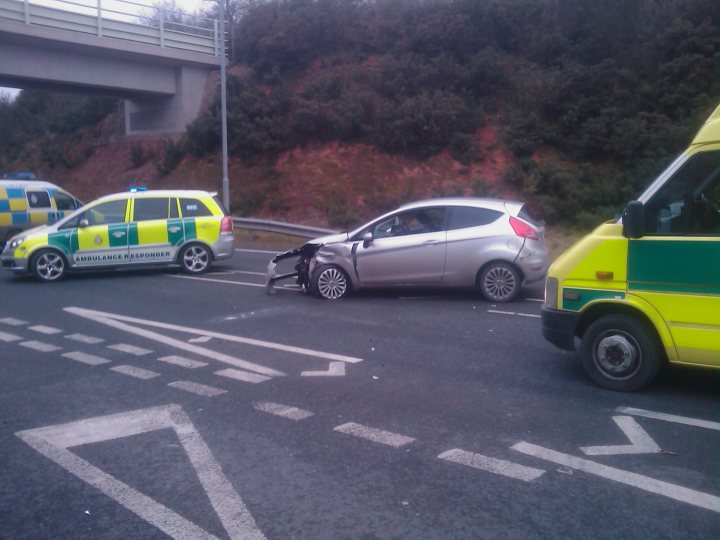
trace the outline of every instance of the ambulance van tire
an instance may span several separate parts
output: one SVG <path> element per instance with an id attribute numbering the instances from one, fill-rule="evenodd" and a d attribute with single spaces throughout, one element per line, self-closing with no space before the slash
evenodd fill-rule
<path id="1" fill-rule="evenodd" d="M 194 243 L 186 246 L 181 250 L 179 257 L 179 262 L 184 273 L 192 274 L 198 274 L 206 272 L 210 267 L 212 260 L 212 253 L 208 247 L 199 243 Z"/>
<path id="2" fill-rule="evenodd" d="M 66 259 L 60 252 L 52 249 L 44 249 L 33 255 L 30 264 L 30 269 L 32 273 L 38 281 L 46 283 L 51 282 L 58 281 L 66 276 L 68 265 Z"/>
<path id="3" fill-rule="evenodd" d="M 624 314 L 614 314 L 601 317 L 590 325 L 583 336 L 580 353 L 584 369 L 597 385 L 613 390 L 629 392 L 643 388 L 655 378 L 663 362 L 664 352 L 654 331 L 646 323 L 635 317 Z"/>

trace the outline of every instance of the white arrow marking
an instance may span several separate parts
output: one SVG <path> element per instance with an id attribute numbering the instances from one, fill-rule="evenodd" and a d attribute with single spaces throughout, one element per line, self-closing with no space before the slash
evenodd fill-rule
<path id="1" fill-rule="evenodd" d="M 628 407 L 619 407 L 616 411 L 628 414 L 677 423 L 704 428 L 713 430 L 720 431 L 720 423 L 704 420 L 663 413 Z"/>
<path id="2" fill-rule="evenodd" d="M 205 491 L 223 526 L 231 539 L 265 539 L 245 505 L 225 475 L 200 434 L 180 406 L 172 404 L 88 419 L 17 432 L 18 437 L 37 451 L 128 509 L 172 538 L 184 540 L 216 537 L 166 507 L 74 454 L 67 449 L 76 446 L 112 440 L 164 429 L 174 429 Z"/>
<path id="3" fill-rule="evenodd" d="M 305 371 L 301 372 L 301 376 L 312 377 L 318 377 L 327 376 L 334 377 L 345 376 L 345 363 L 341 362 L 330 362 L 329 367 L 327 371 Z"/>
<path id="4" fill-rule="evenodd" d="M 604 446 L 592 446 L 579 448 L 587 455 L 607 455 L 630 454 L 657 453 L 662 450 L 640 425 L 631 416 L 614 416 L 613 419 L 618 426 L 624 433 L 632 444 L 626 445 Z"/>

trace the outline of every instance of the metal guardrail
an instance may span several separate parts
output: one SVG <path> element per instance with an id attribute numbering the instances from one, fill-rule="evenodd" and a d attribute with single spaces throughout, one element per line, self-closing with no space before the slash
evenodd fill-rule
<path id="1" fill-rule="evenodd" d="M 321 236 L 337 233 L 339 231 L 333 230 L 306 226 L 275 221 L 250 218 L 233 217 L 233 223 L 236 228 L 280 234 L 310 239 Z"/>
<path id="2" fill-rule="evenodd" d="M 0 19 L 7 20 L 38 27 L 53 28 L 159 46 L 163 48 L 176 49 L 220 56 L 219 21 L 178 11 L 173 11 L 164 7 L 128 0 L 0 0 Z"/>

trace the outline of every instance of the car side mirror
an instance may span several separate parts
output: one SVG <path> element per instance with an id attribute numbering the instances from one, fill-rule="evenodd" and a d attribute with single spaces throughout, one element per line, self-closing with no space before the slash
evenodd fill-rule
<path id="1" fill-rule="evenodd" d="M 632 238 L 636 239 L 642 237 L 644 233 L 644 206 L 642 202 L 638 201 L 630 201 L 625 209 L 622 217 L 623 225 L 623 236 L 627 238 Z"/>
<path id="2" fill-rule="evenodd" d="M 78 223 L 78 227 L 80 228 L 84 228 L 89 226 L 89 221 L 86 219 L 81 219 Z"/>
<path id="3" fill-rule="evenodd" d="M 363 242 L 363 247 L 366 248 L 373 242 L 373 236 L 371 232 L 368 232 L 364 234 L 362 238 Z"/>

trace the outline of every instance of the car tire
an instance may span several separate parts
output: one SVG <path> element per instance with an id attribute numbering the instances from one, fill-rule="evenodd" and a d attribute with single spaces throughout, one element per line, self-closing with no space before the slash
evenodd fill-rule
<path id="1" fill-rule="evenodd" d="M 509 302 L 515 299 L 520 292 L 521 284 L 521 279 L 518 270 L 510 264 L 502 261 L 497 261 L 490 264 L 483 268 L 478 279 L 478 286 L 483 296 L 489 301 L 499 303 Z"/>
<path id="2" fill-rule="evenodd" d="M 346 273 L 338 265 L 326 264 L 318 267 L 314 270 L 310 284 L 310 290 L 316 296 L 323 299 L 332 300 L 336 300 L 346 296 L 350 289 L 351 285 Z"/>
<path id="3" fill-rule="evenodd" d="M 38 281 L 46 283 L 51 282 L 58 281 L 66 275 L 68 266 L 66 258 L 60 252 L 50 249 L 45 249 L 32 256 L 30 264 L 30 269 L 32 273 Z"/>
<path id="4" fill-rule="evenodd" d="M 198 274 L 206 272 L 209 269 L 212 262 L 212 254 L 209 248 L 202 244 L 195 243 L 184 247 L 180 253 L 179 260 L 183 272 L 190 274 Z"/>
<path id="5" fill-rule="evenodd" d="M 612 390 L 629 392 L 641 389 L 655 378 L 665 358 L 664 351 L 655 333 L 647 324 L 635 317 L 623 314 L 615 314 L 601 317 L 591 324 L 584 333 L 580 351 L 583 367 L 592 380 L 598 385 Z"/>

